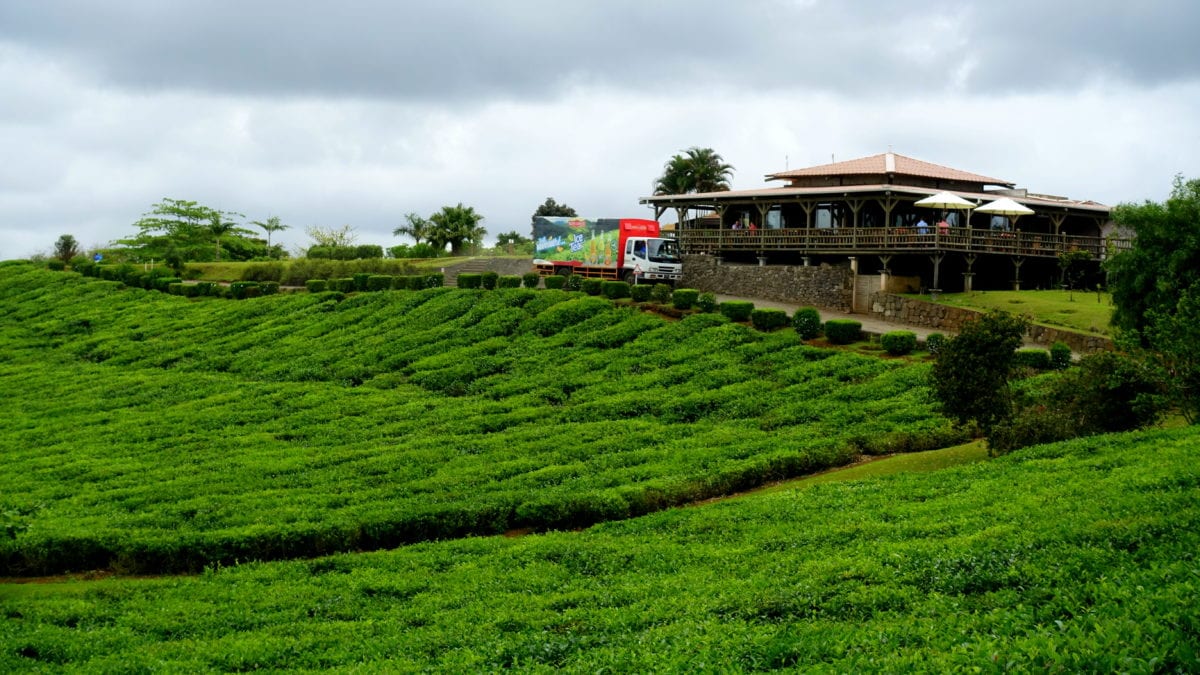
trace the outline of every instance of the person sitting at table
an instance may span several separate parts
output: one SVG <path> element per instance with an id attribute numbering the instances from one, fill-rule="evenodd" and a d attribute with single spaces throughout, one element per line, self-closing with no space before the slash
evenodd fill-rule
<path id="1" fill-rule="evenodd" d="M 930 234 L 929 226 L 925 220 L 921 218 L 916 225 L 917 233 L 921 235 Z"/>
<path id="2" fill-rule="evenodd" d="M 949 233 L 950 224 L 948 222 L 945 218 L 942 218 L 936 225 L 938 233 L 944 235 Z"/>

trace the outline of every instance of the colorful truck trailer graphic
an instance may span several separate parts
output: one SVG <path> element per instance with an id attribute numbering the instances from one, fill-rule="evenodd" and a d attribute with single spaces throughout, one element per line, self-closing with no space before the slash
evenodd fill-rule
<path id="1" fill-rule="evenodd" d="M 535 245 L 534 268 L 544 276 L 555 274 L 576 274 L 587 277 L 625 280 L 630 283 L 641 281 L 656 281 L 675 282 L 681 278 L 682 266 L 677 243 L 674 239 L 661 237 L 659 224 L 655 220 L 639 219 L 589 219 L 577 217 L 550 217 L 534 216 L 532 224 Z"/>

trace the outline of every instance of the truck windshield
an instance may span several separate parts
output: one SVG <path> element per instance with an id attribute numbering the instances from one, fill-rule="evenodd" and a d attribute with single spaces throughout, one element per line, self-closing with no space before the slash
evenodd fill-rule
<path id="1" fill-rule="evenodd" d="M 676 263 L 680 261 L 678 246 L 676 240 L 660 239 L 650 239 L 648 242 L 648 258 L 651 262 L 666 263 Z"/>

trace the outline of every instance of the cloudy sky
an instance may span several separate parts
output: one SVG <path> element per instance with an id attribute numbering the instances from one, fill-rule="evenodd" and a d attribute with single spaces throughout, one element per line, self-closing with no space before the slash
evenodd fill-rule
<path id="1" fill-rule="evenodd" d="M 275 236 L 294 249 L 310 244 L 304 228 L 354 226 L 362 243 L 403 244 L 391 232 L 409 211 L 425 215 L 460 201 L 483 213 L 488 232 L 527 231 L 530 213 L 549 195 L 589 216 L 648 216 L 639 203 L 671 155 L 691 146 L 712 147 L 736 168 L 734 188 L 764 187 L 763 174 L 888 151 L 1013 181 L 1032 190 L 1113 204 L 1166 198 L 1173 175 L 1200 176 L 1200 3 L 1189 0 L 936 1 L 702 0 L 2 0 L 0 9 L 0 260 L 49 250 L 59 234 L 70 233 L 88 247 L 135 233 L 132 224 L 162 198 L 186 199 L 260 220 L 276 215 L 292 228 Z"/>

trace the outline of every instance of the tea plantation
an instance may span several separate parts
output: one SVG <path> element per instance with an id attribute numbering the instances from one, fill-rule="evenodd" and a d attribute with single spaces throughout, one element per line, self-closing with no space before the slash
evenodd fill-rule
<path id="1" fill-rule="evenodd" d="M 0 584 L 0 671 L 166 672 L 335 669 L 344 671 L 735 672 L 791 667 L 819 671 L 1065 671 L 1194 672 L 1200 665 L 1200 437 L 1192 428 L 1095 437 L 1029 449 L 967 467 L 781 491 L 688 508 L 664 508 L 844 463 L 861 453 L 941 447 L 962 439 L 934 410 L 924 384 L 928 366 L 809 348 L 790 331 L 762 334 L 714 314 L 669 321 L 601 300 L 557 291 L 429 289 L 352 295 L 296 294 L 237 301 L 180 298 L 12 264 L 0 266 L 1 480 L 4 575 L 106 568 L 121 572 L 200 571 L 198 575 Z M 513 537 L 483 536 L 515 528 L 563 530 Z"/>

